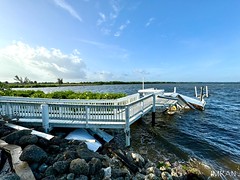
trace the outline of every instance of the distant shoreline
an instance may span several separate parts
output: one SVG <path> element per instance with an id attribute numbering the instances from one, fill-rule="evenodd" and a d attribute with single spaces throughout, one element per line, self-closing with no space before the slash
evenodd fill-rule
<path id="1" fill-rule="evenodd" d="M 53 87 L 72 86 L 89 86 L 108 85 L 116 85 L 135 84 L 142 84 L 142 82 L 138 81 L 131 81 L 127 82 L 123 81 L 99 81 L 95 82 L 82 82 L 76 83 L 72 82 L 68 82 L 60 84 L 52 82 L 48 82 L 32 83 L 26 83 L 28 84 L 20 83 L 15 83 L 1 82 L 6 85 L 10 88 L 29 88 L 48 87 Z M 240 82 L 171 82 L 151 81 L 147 81 L 143 83 L 146 84 L 239 84 Z"/>

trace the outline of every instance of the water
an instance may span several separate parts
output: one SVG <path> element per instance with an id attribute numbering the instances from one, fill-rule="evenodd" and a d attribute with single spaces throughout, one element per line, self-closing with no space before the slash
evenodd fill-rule
<path id="1" fill-rule="evenodd" d="M 194 87 L 198 85 L 198 87 L 207 85 L 210 93 L 210 97 L 206 99 L 207 103 L 204 111 L 189 111 L 182 113 L 177 113 L 172 116 L 157 114 L 156 119 L 157 124 L 156 128 L 160 136 L 170 143 L 173 146 L 179 149 L 190 157 L 196 158 L 200 160 L 217 171 L 224 170 L 228 170 L 235 171 L 240 173 L 240 83 L 210 83 L 206 84 L 149 84 L 145 85 L 146 88 L 151 87 L 159 89 L 165 89 L 166 92 L 173 91 L 173 87 L 177 87 L 177 92 L 193 97 L 194 95 Z M 137 90 L 141 89 L 141 84 L 137 85 L 113 85 L 91 86 L 77 86 L 69 87 L 47 88 L 37 88 L 46 92 L 66 90 L 70 90 L 84 92 L 82 91 L 103 92 L 123 92 L 129 94 L 137 93 Z"/>

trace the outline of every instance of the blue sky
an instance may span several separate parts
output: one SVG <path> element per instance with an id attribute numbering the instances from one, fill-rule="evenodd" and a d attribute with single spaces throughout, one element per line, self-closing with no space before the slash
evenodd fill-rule
<path id="1" fill-rule="evenodd" d="M 13 77 L 17 75 L 41 82 L 48 81 L 55 81 L 59 78 L 63 78 L 64 82 L 97 81 L 141 81 L 143 77 L 148 81 L 240 81 L 240 0 L 234 0 L 229 1 L 223 0 L 115 0 L 40 0 L 36 1 L 28 0 L 0 0 L 0 81 L 13 81 Z"/>

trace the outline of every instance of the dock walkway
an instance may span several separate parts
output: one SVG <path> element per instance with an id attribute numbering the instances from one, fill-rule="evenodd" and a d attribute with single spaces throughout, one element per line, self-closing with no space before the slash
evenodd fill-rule
<path id="1" fill-rule="evenodd" d="M 17 121 L 23 123 L 30 123 L 36 126 L 43 126 L 45 132 L 49 132 L 52 128 L 56 127 L 79 128 L 99 128 L 120 129 L 124 130 L 126 138 L 126 146 L 130 146 L 130 126 L 140 118 L 152 110 L 153 123 L 155 122 L 156 100 L 157 94 L 152 94 L 142 97 L 137 93 L 132 95 L 114 100 L 70 100 L 38 98 L 9 97 L 5 96 L 0 96 L 0 115 L 6 116 L 14 121 Z"/>

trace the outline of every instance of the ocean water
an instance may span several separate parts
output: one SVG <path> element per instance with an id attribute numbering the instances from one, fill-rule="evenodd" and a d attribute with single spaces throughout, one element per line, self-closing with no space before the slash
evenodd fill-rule
<path id="1" fill-rule="evenodd" d="M 193 111 L 193 110 L 177 113 L 172 116 L 161 114 L 157 112 L 156 127 L 159 135 L 167 141 L 173 146 L 181 150 L 186 157 L 198 159 L 216 171 L 235 172 L 240 175 L 240 83 L 215 83 L 187 84 L 181 83 L 183 84 L 146 84 L 145 88 L 154 87 L 152 88 L 163 89 L 167 92 L 172 92 L 174 87 L 177 87 L 177 92 L 194 98 L 194 87 L 208 86 L 210 97 L 205 99 L 207 103 L 204 111 Z M 123 92 L 129 94 L 137 93 L 136 92 L 143 87 L 140 85 L 113 85 L 91 86 L 77 86 L 69 87 L 47 88 L 36 88 L 46 92 L 66 90 L 80 91 L 81 92 L 85 91 L 102 92 Z"/>

